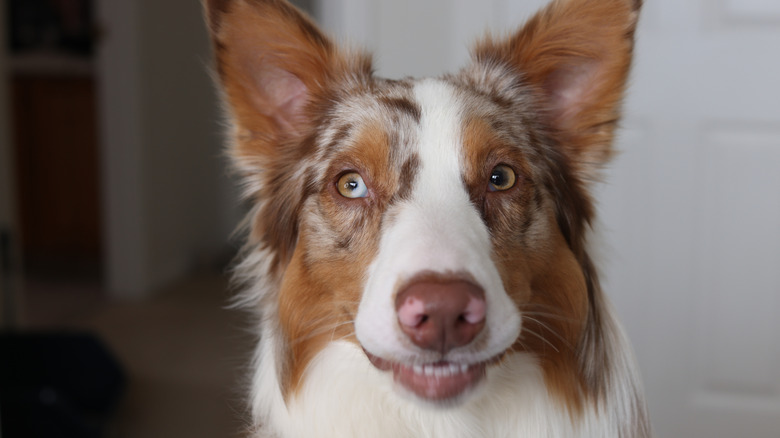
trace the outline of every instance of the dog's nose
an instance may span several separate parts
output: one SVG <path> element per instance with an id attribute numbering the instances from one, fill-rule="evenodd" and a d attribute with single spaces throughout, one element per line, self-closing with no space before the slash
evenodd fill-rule
<path id="1" fill-rule="evenodd" d="M 483 289 L 470 282 L 458 280 L 453 281 L 421 281 L 413 283 L 398 293 L 395 304 L 400 327 L 415 345 L 427 350 L 439 351 L 443 354 L 457 347 L 465 345 L 472 341 L 485 326 L 486 307 Z"/>

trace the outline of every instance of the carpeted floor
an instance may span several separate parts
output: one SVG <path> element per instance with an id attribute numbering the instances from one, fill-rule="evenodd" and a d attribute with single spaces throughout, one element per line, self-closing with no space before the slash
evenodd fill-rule
<path id="1" fill-rule="evenodd" d="M 128 386 L 110 428 L 109 437 L 126 438 L 231 437 L 241 435 L 246 417 L 242 400 L 241 382 L 252 342 L 245 316 L 242 312 L 226 308 L 229 296 L 226 278 L 216 274 L 201 274 L 174 284 L 145 302 L 108 302 L 97 286 L 51 285 L 30 283 L 26 297 L 26 327 L 38 330 L 86 330 L 96 334 L 108 345 L 128 374 Z"/>

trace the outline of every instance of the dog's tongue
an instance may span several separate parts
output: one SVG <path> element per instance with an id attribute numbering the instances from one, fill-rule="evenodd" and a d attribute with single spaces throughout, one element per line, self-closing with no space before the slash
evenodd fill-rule
<path id="1" fill-rule="evenodd" d="M 378 368 L 384 370 L 392 370 L 394 379 L 399 384 L 419 397 L 431 401 L 441 401 L 457 397 L 471 388 L 485 376 L 485 363 L 471 365 L 459 364 L 447 362 L 440 362 L 433 364 L 410 366 L 390 362 L 368 355 L 372 363 Z"/>

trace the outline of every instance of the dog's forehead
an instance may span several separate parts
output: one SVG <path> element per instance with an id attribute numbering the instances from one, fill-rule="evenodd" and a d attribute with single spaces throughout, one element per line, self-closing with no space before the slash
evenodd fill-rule
<path id="1" fill-rule="evenodd" d="M 446 82 L 438 80 L 425 80 L 416 83 L 413 90 L 415 98 L 422 108 L 422 115 L 419 127 L 418 149 L 424 171 L 421 175 L 424 180 L 421 184 L 428 188 L 433 188 L 438 186 L 437 182 L 444 182 L 449 185 L 462 180 L 463 167 L 462 138 L 464 114 L 465 110 L 463 100 L 459 97 L 455 88 Z"/>
<path id="2" fill-rule="evenodd" d="M 414 96 L 414 87 L 419 80 L 410 79 L 406 80 L 390 80 L 374 78 L 369 86 L 348 87 L 335 93 L 332 97 L 334 105 L 328 113 L 331 117 L 330 122 L 362 122 L 380 119 L 387 121 L 397 117 L 409 117 L 415 121 L 419 121 L 420 115 L 420 107 Z"/>
<path id="3" fill-rule="evenodd" d="M 464 89 L 456 83 L 449 80 L 430 78 L 398 81 L 378 79 L 370 89 L 351 90 L 342 94 L 334 102 L 319 139 L 323 154 L 317 159 L 361 153 L 365 148 L 378 146 L 366 144 L 367 130 L 372 138 L 383 137 L 386 141 L 377 147 L 385 149 L 389 157 L 389 165 L 395 163 L 398 170 L 412 155 L 422 159 L 428 168 L 438 167 L 461 168 L 463 138 L 466 120 L 500 118 L 490 98 Z"/>

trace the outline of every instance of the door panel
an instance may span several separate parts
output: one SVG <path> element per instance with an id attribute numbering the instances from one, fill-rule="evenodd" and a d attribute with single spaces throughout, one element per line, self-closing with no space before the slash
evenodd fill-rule
<path id="1" fill-rule="evenodd" d="M 92 77 L 81 77 L 42 75 L 15 75 L 13 79 L 14 138 L 22 249 L 26 269 L 37 272 L 60 273 L 82 269 L 95 270 L 99 262 L 101 247 L 97 140 L 94 86 Z"/>
<path id="2" fill-rule="evenodd" d="M 636 350 L 644 380 L 656 438 L 780 437 L 780 170 L 780 55 L 780 3 L 775 0 L 646 0 L 637 35 L 636 63 L 626 103 L 624 124 L 617 141 L 618 154 L 599 190 L 601 221 L 596 241 L 602 261 L 605 290 L 612 298 Z M 513 29 L 547 1 L 486 0 L 482 2 L 431 0 L 423 10 L 410 3 L 374 0 L 364 3 L 359 20 L 353 12 L 330 13 L 329 27 L 377 50 L 377 59 L 392 59 L 392 65 L 380 64 L 379 74 L 436 74 L 464 64 L 468 56 L 466 47 L 487 28 L 503 30 Z M 404 61 L 409 40 L 414 40 L 414 53 L 432 53 L 425 64 Z M 392 20 L 412 11 L 419 15 L 405 26 Z M 435 20 L 435 27 L 421 24 Z"/>

